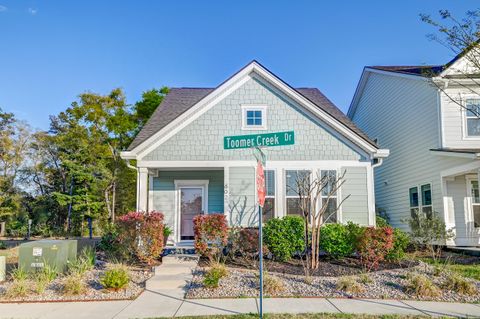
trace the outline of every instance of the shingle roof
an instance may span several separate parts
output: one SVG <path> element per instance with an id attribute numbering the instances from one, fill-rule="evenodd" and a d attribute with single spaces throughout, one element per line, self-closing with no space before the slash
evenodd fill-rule
<path id="1" fill-rule="evenodd" d="M 145 125 L 135 138 L 128 148 L 128 150 L 132 150 L 167 125 L 210 93 L 216 89 L 212 88 L 171 88 L 169 92 L 164 98 L 162 102 L 152 115 Z M 373 145 L 377 146 L 375 142 L 368 138 L 368 136 L 364 133 L 341 111 L 324 95 L 317 88 L 297 88 L 295 90 L 321 109 L 336 119 L 352 131 Z"/>
<path id="2" fill-rule="evenodd" d="M 431 77 L 440 74 L 444 69 L 444 65 L 422 65 L 420 66 L 367 66 L 367 68 L 375 69 L 385 71 L 399 73 L 414 75 L 427 77 Z"/>

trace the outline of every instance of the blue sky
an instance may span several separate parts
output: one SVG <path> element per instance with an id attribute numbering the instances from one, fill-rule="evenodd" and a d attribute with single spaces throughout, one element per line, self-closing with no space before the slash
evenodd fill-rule
<path id="1" fill-rule="evenodd" d="M 438 44 L 430 41 L 424 36 L 433 30 L 419 20 L 418 13 L 435 13 L 440 9 L 448 9 L 461 16 L 466 10 L 480 8 L 479 0 L 416 0 L 378 1 L 369 0 L 303 1 L 244 0 L 232 1 L 126 1 L 0 0 L 0 107 L 15 114 L 36 128 L 48 129 L 49 115 L 63 111 L 83 91 L 106 93 L 114 87 L 123 87 L 131 104 L 139 99 L 142 91 L 155 87 L 172 86 L 212 87 L 217 85 L 252 59 L 256 59 L 291 85 L 297 87 L 317 87 L 344 111 L 347 110 L 363 67 L 367 65 L 383 65 L 442 64 L 452 58 L 452 53 Z"/>

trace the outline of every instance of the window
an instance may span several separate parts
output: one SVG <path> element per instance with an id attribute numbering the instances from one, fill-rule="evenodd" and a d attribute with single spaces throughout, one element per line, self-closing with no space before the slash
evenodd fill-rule
<path id="1" fill-rule="evenodd" d="M 335 192 L 331 194 L 336 183 L 336 170 L 321 170 L 321 178 L 324 185 L 322 189 L 321 199 L 322 207 L 327 204 L 327 208 L 323 216 L 325 223 L 335 223 L 338 221 L 337 212 L 337 193 Z M 330 198 L 328 197 L 330 193 Z"/>
<path id="2" fill-rule="evenodd" d="M 480 198 L 479 185 L 478 181 L 471 180 L 471 191 L 472 205 L 473 217 L 474 227 L 479 228 L 480 228 Z"/>
<path id="3" fill-rule="evenodd" d="M 263 210 L 263 222 L 267 221 L 275 216 L 275 171 L 273 170 L 265 170 L 265 179 L 266 191 L 265 202 Z"/>
<path id="4" fill-rule="evenodd" d="M 415 218 L 418 213 L 419 207 L 419 200 L 418 187 L 413 187 L 409 189 L 410 205 L 410 209 L 411 217 L 414 218 Z"/>
<path id="5" fill-rule="evenodd" d="M 422 198 L 422 211 L 427 217 L 431 217 L 432 215 L 432 203 L 431 190 L 431 186 L 430 184 L 426 184 L 421 186 Z"/>
<path id="6" fill-rule="evenodd" d="M 415 218 L 419 211 L 420 212 L 424 213 L 427 217 L 431 217 L 433 212 L 432 203 L 431 184 L 425 184 L 420 186 L 421 198 L 418 191 L 420 187 L 413 187 L 409 189 L 410 211 L 412 218 Z"/>
<path id="7" fill-rule="evenodd" d="M 298 181 L 302 181 L 310 184 L 310 170 L 286 170 L 286 211 L 287 215 L 299 215 L 299 216 L 303 215 L 300 205 L 300 200 L 298 188 Z"/>
<path id="8" fill-rule="evenodd" d="M 259 129 L 263 130 L 267 128 L 266 123 L 266 106 L 242 106 L 242 129 L 247 130 L 252 130 Z"/>
<path id="9" fill-rule="evenodd" d="M 468 99 L 466 102 L 466 133 L 468 137 L 480 137 L 480 99 Z"/>

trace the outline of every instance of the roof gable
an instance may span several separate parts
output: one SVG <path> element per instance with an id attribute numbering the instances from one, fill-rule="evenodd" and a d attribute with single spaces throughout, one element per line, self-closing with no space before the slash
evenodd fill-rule
<path id="1" fill-rule="evenodd" d="M 137 155 L 146 152 L 148 148 L 152 148 L 148 144 L 161 142 L 162 132 L 164 140 L 173 134 L 176 126 L 187 121 L 191 121 L 207 108 L 217 102 L 236 86 L 249 79 L 253 73 L 260 76 L 304 107 L 308 109 L 340 133 L 346 136 L 363 149 L 376 154 L 378 147 L 335 106 L 317 89 L 309 89 L 305 88 L 295 89 L 291 87 L 257 62 L 253 61 L 216 88 L 182 88 L 172 89 L 164 99 L 162 103 L 155 111 L 151 118 L 129 147 L 127 152 L 123 153 L 124 158 L 133 158 Z"/>

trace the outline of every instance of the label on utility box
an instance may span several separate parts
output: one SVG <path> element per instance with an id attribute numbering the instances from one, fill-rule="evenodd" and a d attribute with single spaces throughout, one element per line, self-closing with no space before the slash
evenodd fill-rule
<path id="1" fill-rule="evenodd" d="M 35 257 L 41 257 L 42 255 L 42 248 L 40 247 L 35 247 L 34 246 L 32 255 Z"/>
<path id="2" fill-rule="evenodd" d="M 44 267 L 44 263 L 42 262 L 40 262 L 36 263 L 34 262 L 29 265 L 33 268 L 42 268 Z"/>

